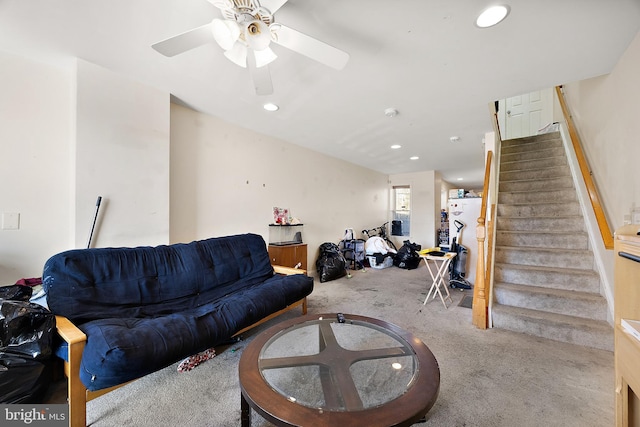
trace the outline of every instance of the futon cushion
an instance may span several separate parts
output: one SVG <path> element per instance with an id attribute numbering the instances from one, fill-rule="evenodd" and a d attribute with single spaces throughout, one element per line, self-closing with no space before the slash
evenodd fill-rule
<path id="1" fill-rule="evenodd" d="M 50 258 L 45 264 L 43 275 L 43 286 L 47 295 L 47 305 L 53 313 L 67 317 L 76 324 L 112 317 L 131 318 L 158 316 L 191 309 L 234 292 L 243 287 L 248 287 L 261 282 L 273 275 L 265 242 L 261 236 L 253 234 L 246 234 L 196 241 L 186 244 L 163 245 L 155 247 L 117 248 L 96 248 L 65 251 Z"/>
<path id="2" fill-rule="evenodd" d="M 313 288 L 313 279 L 303 275 L 281 276 L 276 275 L 260 284 L 229 295 L 219 300 L 182 312 L 178 312 L 153 318 L 112 318 L 91 321 L 80 326 L 87 338 L 80 369 L 80 379 L 89 390 L 97 390 L 119 384 L 148 374 L 227 340 L 238 331 L 279 310 L 307 296 Z"/>

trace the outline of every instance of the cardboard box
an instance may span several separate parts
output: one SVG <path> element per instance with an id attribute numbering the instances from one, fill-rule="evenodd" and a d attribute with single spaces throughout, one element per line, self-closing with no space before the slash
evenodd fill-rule
<path id="1" fill-rule="evenodd" d="M 464 189 L 450 189 L 449 192 L 449 198 L 464 198 Z"/>

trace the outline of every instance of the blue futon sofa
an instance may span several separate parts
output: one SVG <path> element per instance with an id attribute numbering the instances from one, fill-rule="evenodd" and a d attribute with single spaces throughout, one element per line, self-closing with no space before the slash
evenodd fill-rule
<path id="1" fill-rule="evenodd" d="M 163 368 L 184 358 L 212 347 L 251 327 L 296 306 L 302 306 L 302 312 L 306 314 L 306 297 L 313 291 L 313 280 L 302 270 L 272 266 L 263 238 L 253 233 L 154 247 L 84 249 L 66 251 L 53 256 L 44 264 L 43 283 L 49 308 L 56 315 L 58 333 L 64 341 L 57 352 L 65 361 L 65 369 L 69 384 L 70 422 L 72 426 L 86 426 L 86 401 L 118 386 Z"/>

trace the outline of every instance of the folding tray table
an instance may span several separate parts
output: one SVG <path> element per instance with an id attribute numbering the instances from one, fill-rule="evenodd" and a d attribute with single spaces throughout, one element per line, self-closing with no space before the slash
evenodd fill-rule
<path id="1" fill-rule="evenodd" d="M 435 299 L 437 293 L 446 309 L 447 308 L 446 299 L 449 299 L 452 303 L 453 302 L 447 287 L 444 281 L 444 276 L 448 269 L 451 260 L 456 256 L 456 252 L 447 252 L 441 256 L 431 255 L 428 253 L 420 255 L 424 260 L 428 270 L 432 279 L 432 284 L 426 297 L 423 303 L 424 306 L 431 296 L 432 291 L 433 293 L 433 299 Z M 444 288 L 446 294 L 446 298 L 442 294 L 440 287 Z M 429 260 L 430 260 L 434 261 L 433 270 Z"/>

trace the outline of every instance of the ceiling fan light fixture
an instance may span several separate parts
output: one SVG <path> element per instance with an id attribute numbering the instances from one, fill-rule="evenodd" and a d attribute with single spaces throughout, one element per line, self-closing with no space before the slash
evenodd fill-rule
<path id="1" fill-rule="evenodd" d="M 225 51 L 224 55 L 231 61 L 237 65 L 246 69 L 247 65 L 247 47 L 241 42 L 237 41 L 230 50 Z"/>
<path id="2" fill-rule="evenodd" d="M 510 11 L 509 6 L 505 5 L 496 5 L 490 7 L 486 9 L 480 14 L 476 20 L 476 26 L 483 28 L 487 28 L 496 25 L 506 18 Z"/>
<path id="3" fill-rule="evenodd" d="M 213 36 L 218 45 L 225 50 L 231 49 L 240 36 L 240 29 L 237 23 L 233 21 L 219 19 L 217 18 L 212 20 L 211 27 Z"/>
<path id="4" fill-rule="evenodd" d="M 251 48 L 257 51 L 264 50 L 269 46 L 271 39 L 271 34 L 269 28 L 263 21 L 259 20 L 255 20 L 248 23 L 245 32 L 245 37 L 248 44 Z"/>
<path id="5" fill-rule="evenodd" d="M 270 47 L 268 47 L 262 50 L 254 50 L 254 55 L 256 63 L 256 67 L 259 68 L 269 64 L 275 60 L 277 56 Z"/>
<path id="6" fill-rule="evenodd" d="M 220 45 L 226 57 L 240 67 L 249 68 L 251 77 L 256 94 L 261 96 L 273 93 L 273 87 L 268 68 L 263 66 L 278 58 L 269 48 L 272 41 L 284 48 L 307 57 L 312 60 L 337 70 L 343 69 L 349 59 L 349 54 L 322 41 L 289 27 L 274 22 L 273 11 L 279 10 L 287 0 L 207 0 L 219 10 L 222 16 L 211 20 L 205 25 L 201 25 L 190 30 L 153 44 L 152 48 L 166 57 L 171 57 L 206 44 L 210 43 L 212 38 Z M 248 55 L 248 49 L 253 50 L 252 56 Z M 262 1 L 268 6 L 260 6 Z"/>

